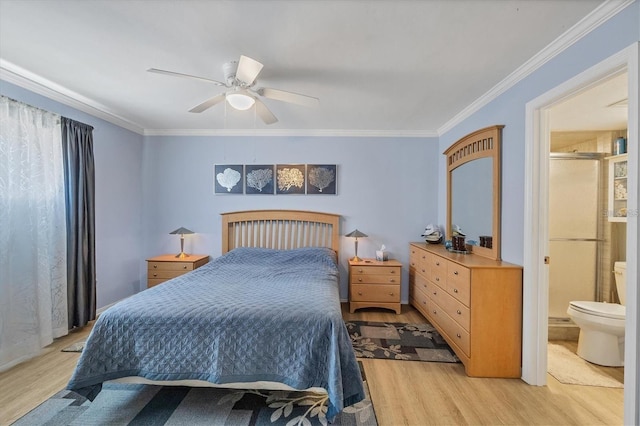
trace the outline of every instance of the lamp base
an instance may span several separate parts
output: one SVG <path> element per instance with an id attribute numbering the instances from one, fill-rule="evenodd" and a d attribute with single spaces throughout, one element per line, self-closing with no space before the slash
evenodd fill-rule
<path id="1" fill-rule="evenodd" d="M 359 256 L 355 256 L 349 260 L 352 260 L 350 261 L 357 262 L 361 262 L 362 260 L 362 258 L 357 257 Z"/>
<path id="2" fill-rule="evenodd" d="M 174 257 L 178 258 L 184 258 L 189 257 L 189 255 L 183 252 L 180 253 Z"/>

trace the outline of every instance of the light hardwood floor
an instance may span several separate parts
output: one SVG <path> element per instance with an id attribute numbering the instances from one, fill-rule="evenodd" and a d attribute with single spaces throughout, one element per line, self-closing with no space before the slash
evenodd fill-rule
<path id="1" fill-rule="evenodd" d="M 518 379 L 483 379 L 466 377 L 462 364 L 451 364 L 405 361 L 372 360 L 364 359 L 363 364 L 379 425 L 500 425 L 622 425 L 623 390 L 617 389 L 562 384 L 549 375 L 547 387 L 530 386 Z M 64 387 L 69 378 L 80 354 L 59 351 L 65 347 L 87 337 L 90 326 L 56 340 L 43 354 L 0 374 L 0 425 L 8 425 Z M 366 309 L 350 314 L 347 306 L 343 304 L 343 317 L 347 320 L 360 320 L 416 323 L 425 321 L 421 314 L 411 307 L 403 304 L 400 316 L 386 310 Z M 611 375 L 619 377 L 621 369 L 607 369 Z M 574 350 L 576 345 L 567 344 Z"/>

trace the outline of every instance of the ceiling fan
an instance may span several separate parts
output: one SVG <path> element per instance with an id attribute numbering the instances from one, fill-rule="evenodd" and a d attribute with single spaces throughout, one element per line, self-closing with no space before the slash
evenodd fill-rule
<path id="1" fill-rule="evenodd" d="M 227 88 L 229 90 L 210 98 L 190 109 L 189 112 L 200 113 L 225 100 L 234 108 L 238 110 L 247 110 L 255 105 L 256 113 L 266 125 L 279 121 L 260 99 L 261 97 L 307 106 L 315 106 L 319 104 L 319 99 L 314 97 L 287 91 L 263 87 L 255 88 L 257 76 L 263 68 L 263 64 L 249 57 L 241 55 L 239 60 L 223 64 L 224 82 L 202 77 L 154 68 L 147 69 L 148 72 L 199 80 Z"/>

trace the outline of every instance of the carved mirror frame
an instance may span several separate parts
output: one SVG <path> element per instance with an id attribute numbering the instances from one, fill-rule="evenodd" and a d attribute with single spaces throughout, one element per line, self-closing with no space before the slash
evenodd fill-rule
<path id="1" fill-rule="evenodd" d="M 478 130 L 465 136 L 450 146 L 445 152 L 447 167 L 447 211 L 446 238 L 451 241 L 452 233 L 452 172 L 462 165 L 475 160 L 488 157 L 492 158 L 492 168 L 493 172 L 492 181 L 492 248 L 472 246 L 472 253 L 495 260 L 501 260 L 501 234 L 500 230 L 501 218 L 501 138 L 504 125 L 496 125 Z"/>

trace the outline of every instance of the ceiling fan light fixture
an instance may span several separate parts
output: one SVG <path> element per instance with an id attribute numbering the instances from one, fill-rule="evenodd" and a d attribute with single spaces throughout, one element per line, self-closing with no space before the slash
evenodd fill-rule
<path id="1" fill-rule="evenodd" d="M 250 109 L 255 103 L 255 99 L 244 91 L 235 91 L 226 95 L 226 100 L 234 109 L 242 111 Z"/>

